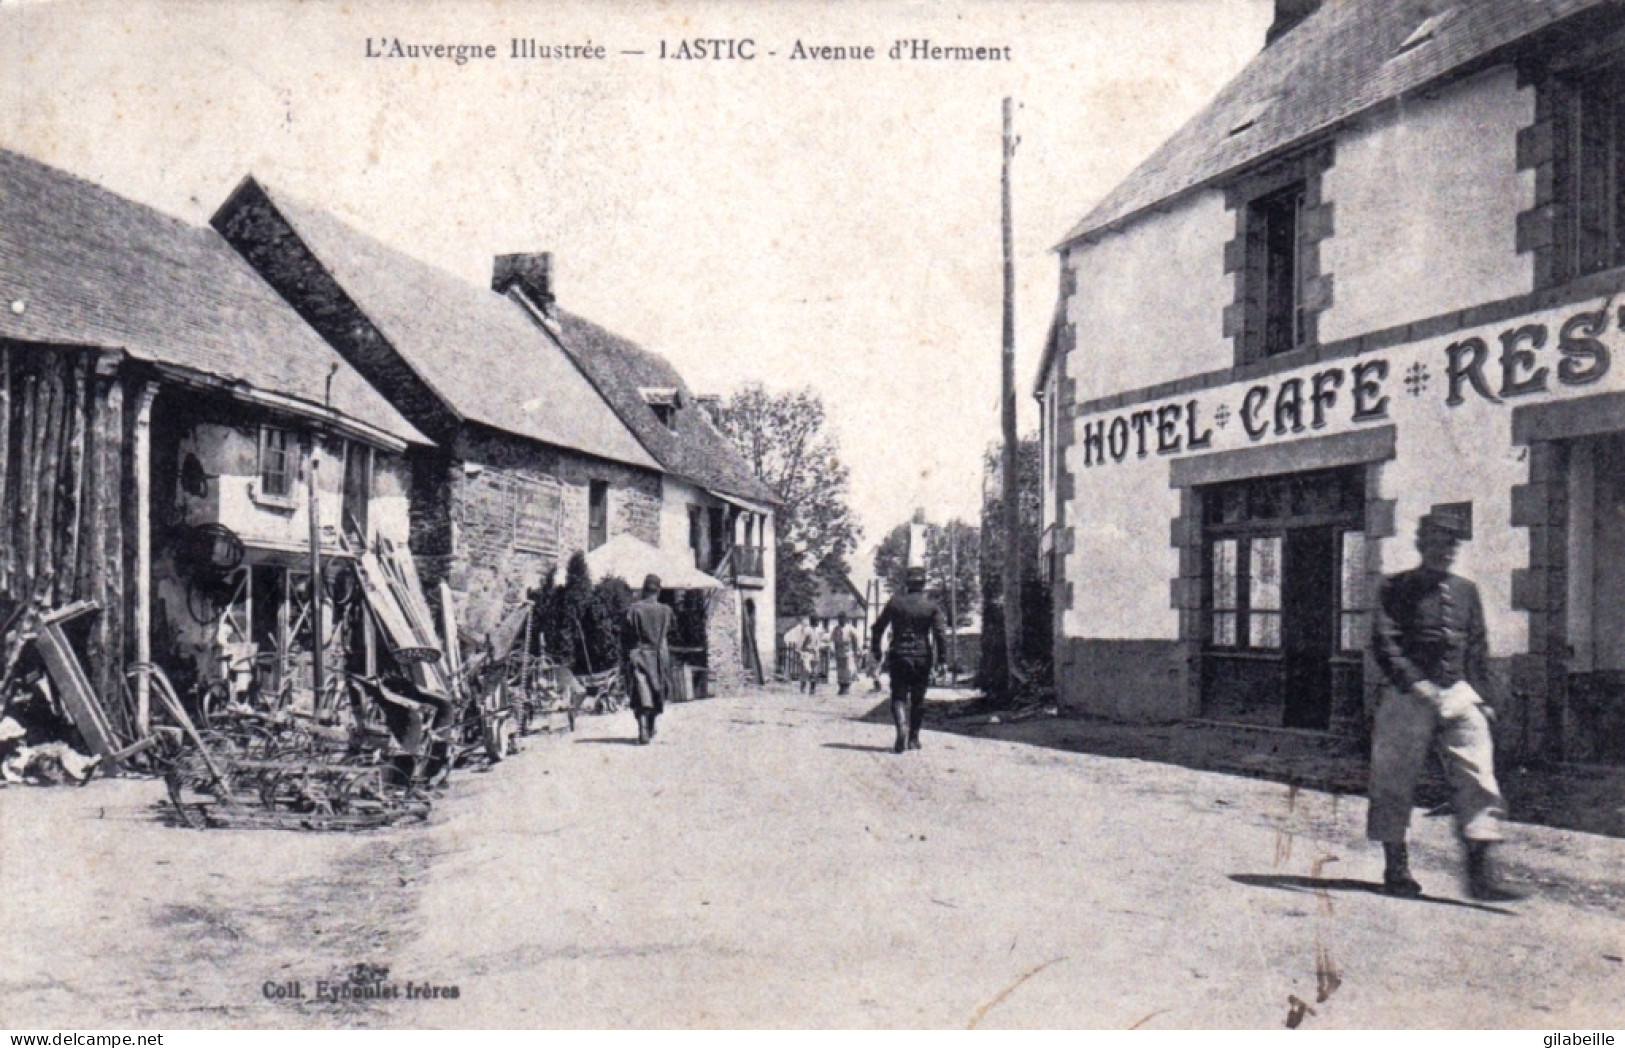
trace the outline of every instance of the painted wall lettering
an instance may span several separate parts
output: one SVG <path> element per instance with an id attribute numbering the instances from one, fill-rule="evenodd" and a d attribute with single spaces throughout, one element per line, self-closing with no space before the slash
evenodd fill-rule
<path id="1" fill-rule="evenodd" d="M 1129 444 L 1129 424 L 1125 417 L 1119 416 L 1111 420 L 1107 436 L 1108 449 L 1114 461 L 1121 462 L 1127 453 Z"/>
<path id="2" fill-rule="evenodd" d="M 1104 442 L 1107 422 L 1103 419 L 1095 422 L 1085 422 L 1082 428 L 1083 456 L 1083 466 L 1087 467 L 1105 463 L 1106 457 Z"/>
<path id="3" fill-rule="evenodd" d="M 1290 431 L 1294 433 L 1302 432 L 1304 428 L 1302 420 L 1302 379 L 1293 378 L 1283 381 L 1276 396 L 1274 412 L 1274 430 L 1277 435 L 1282 435 Z"/>
<path id="4" fill-rule="evenodd" d="M 1148 454 L 1147 439 L 1147 433 L 1155 418 L 1155 413 L 1150 410 L 1142 410 L 1131 413 L 1130 419 L 1136 438 L 1136 452 L 1138 457 L 1144 457 Z"/>
<path id="5" fill-rule="evenodd" d="M 1212 428 L 1205 429 L 1198 435 L 1198 416 L 1199 402 L 1193 398 L 1187 403 L 1185 413 L 1187 428 L 1186 446 L 1190 451 L 1210 447 L 1212 442 Z"/>
<path id="6" fill-rule="evenodd" d="M 1353 392 L 1353 419 L 1358 422 L 1386 418 L 1388 414 L 1389 397 L 1382 395 L 1381 381 L 1388 377 L 1389 367 L 1387 360 L 1379 359 L 1359 363 L 1352 368 Z"/>
<path id="7" fill-rule="evenodd" d="M 1325 415 L 1327 410 L 1335 406 L 1337 399 L 1336 390 L 1342 386 L 1345 374 L 1341 368 L 1332 368 L 1315 374 L 1311 381 L 1312 429 L 1322 429 L 1326 424 Z"/>
<path id="8" fill-rule="evenodd" d="M 1586 385 L 1597 382 L 1608 372 L 1611 361 L 1609 349 L 1597 339 L 1606 331 L 1608 312 L 1607 306 L 1593 313 L 1582 313 L 1569 318 L 1560 329 L 1558 349 L 1563 358 L 1558 365 L 1558 379 L 1565 385 Z"/>
<path id="9" fill-rule="evenodd" d="M 1178 426 L 1183 410 L 1180 404 L 1175 403 L 1161 406 L 1156 411 L 1157 450 L 1159 454 L 1176 454 L 1181 448 L 1181 439 Z"/>
<path id="10" fill-rule="evenodd" d="M 1452 343 L 1446 347 L 1448 390 L 1446 405 L 1454 407 L 1464 402 L 1461 388 L 1464 381 L 1470 384 L 1473 390 L 1484 399 L 1493 403 L 1500 403 L 1500 399 L 1493 394 L 1482 372 L 1489 355 L 1488 346 L 1484 340 L 1475 336 Z"/>
<path id="11" fill-rule="evenodd" d="M 1501 397 L 1520 396 L 1547 390 L 1548 367 L 1535 367 L 1535 351 L 1544 348 L 1548 332 L 1544 325 L 1535 324 L 1522 326 L 1502 333 L 1500 339 L 1503 348 L 1500 360 L 1502 370 Z M 1527 341 L 1533 349 L 1517 348 Z M 1526 378 L 1518 378 L 1519 371 L 1529 372 Z"/>
<path id="12" fill-rule="evenodd" d="M 1244 398 L 1240 414 L 1242 423 L 1250 438 L 1255 441 L 1262 438 L 1268 432 L 1269 424 L 1267 420 L 1258 420 L 1257 415 L 1267 402 L 1270 390 L 1268 386 L 1254 386 L 1248 390 Z"/>

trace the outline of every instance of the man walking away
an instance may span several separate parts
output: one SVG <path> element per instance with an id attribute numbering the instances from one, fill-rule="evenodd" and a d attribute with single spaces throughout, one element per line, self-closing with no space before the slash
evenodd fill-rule
<path id="1" fill-rule="evenodd" d="M 671 674 L 671 660 L 668 637 L 674 618 L 672 609 L 658 600 L 662 583 L 658 576 L 649 574 L 644 581 L 641 597 L 629 606 L 626 615 L 624 637 L 630 702 L 638 723 L 638 744 L 647 745 L 656 735 L 656 719 L 662 711 Z"/>
<path id="2" fill-rule="evenodd" d="M 874 625 L 871 637 L 871 655 L 879 662 L 883 636 L 889 627 L 891 638 L 887 659 L 891 690 L 891 712 L 896 730 L 895 753 L 920 748 L 919 733 L 923 720 L 925 695 L 933 670 L 946 657 L 946 622 L 941 609 L 924 594 L 926 575 L 924 567 L 910 567 L 906 572 L 904 594 L 894 596 L 888 601 Z"/>
<path id="3" fill-rule="evenodd" d="M 1437 745 L 1452 787 L 1457 831 L 1467 850 L 1467 889 L 1475 900 L 1504 901 L 1525 898 L 1529 892 L 1504 880 L 1494 858 L 1506 809 L 1494 773 L 1490 717 L 1494 714 L 1483 698 L 1488 686 L 1486 629 L 1479 595 L 1474 583 L 1449 572 L 1460 542 L 1471 538 L 1469 519 L 1454 510 L 1437 509 L 1419 519 L 1416 542 L 1422 565 L 1385 580 L 1376 609 L 1373 653 L 1385 679 L 1373 727 L 1367 837 L 1383 844 L 1385 855 L 1384 889 L 1390 894 L 1413 898 L 1423 891 L 1409 871 L 1406 839 L 1415 789 L 1430 748 Z"/>
<path id="4" fill-rule="evenodd" d="M 785 664 L 789 673 L 797 683 L 798 693 L 806 691 L 810 681 L 804 669 L 804 658 L 802 654 L 802 645 L 810 628 L 805 616 L 798 616 L 795 625 L 785 632 L 782 638 Z"/>

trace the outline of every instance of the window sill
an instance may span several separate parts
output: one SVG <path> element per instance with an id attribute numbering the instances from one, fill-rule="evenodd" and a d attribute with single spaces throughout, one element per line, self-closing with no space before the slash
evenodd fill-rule
<path id="1" fill-rule="evenodd" d="M 276 495 L 264 493 L 257 482 L 250 482 L 248 492 L 251 501 L 262 508 L 280 512 L 293 513 L 297 508 L 297 503 L 292 495 Z"/>

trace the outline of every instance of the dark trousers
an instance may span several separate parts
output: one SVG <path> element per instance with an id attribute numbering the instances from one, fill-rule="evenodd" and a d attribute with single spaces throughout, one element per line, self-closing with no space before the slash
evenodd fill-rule
<path id="1" fill-rule="evenodd" d="M 889 659 L 890 688 L 891 700 L 894 705 L 903 705 L 907 708 L 909 730 L 917 735 L 923 715 L 925 695 L 930 681 L 932 667 L 930 660 L 901 658 L 894 655 Z"/>

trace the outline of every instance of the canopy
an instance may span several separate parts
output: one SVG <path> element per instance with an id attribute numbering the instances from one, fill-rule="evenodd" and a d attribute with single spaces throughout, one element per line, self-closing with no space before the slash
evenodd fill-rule
<path id="1" fill-rule="evenodd" d="M 723 584 L 715 578 L 697 569 L 688 553 L 679 554 L 658 549 L 625 532 L 612 538 L 603 545 L 587 553 L 586 560 L 591 575 L 595 580 L 610 576 L 620 577 L 635 589 L 640 587 L 645 577 L 651 573 L 659 576 L 665 589 L 721 589 Z"/>

